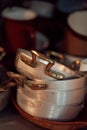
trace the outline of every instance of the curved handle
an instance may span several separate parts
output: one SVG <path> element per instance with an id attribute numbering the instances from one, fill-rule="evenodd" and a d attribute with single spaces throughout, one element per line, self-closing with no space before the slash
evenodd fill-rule
<path id="1" fill-rule="evenodd" d="M 23 62 L 28 65 L 34 68 L 38 67 L 37 66 L 37 59 L 36 61 L 37 57 L 38 57 L 48 62 L 48 63 L 45 68 L 45 70 L 43 70 L 45 74 L 56 79 L 60 80 L 65 78 L 64 74 L 60 73 L 61 72 L 56 72 L 56 71 L 51 69 L 51 68 L 55 63 L 55 62 L 42 54 L 33 50 L 31 50 L 32 57 L 31 61 L 29 58 L 22 54 L 21 53 L 20 58 L 22 61 Z"/>
<path id="2" fill-rule="evenodd" d="M 7 75 L 12 79 L 14 79 L 17 85 L 18 86 L 24 87 L 22 86 L 24 86 L 24 82 L 25 78 L 21 75 L 13 72 L 7 72 Z"/>
<path id="3" fill-rule="evenodd" d="M 77 60 L 73 62 L 72 61 L 71 68 L 71 69 L 75 70 L 79 70 L 80 66 L 81 60 Z"/>
<path id="4" fill-rule="evenodd" d="M 0 84 L 0 92 L 6 91 L 8 89 L 12 87 L 15 87 L 16 85 L 16 83 L 11 79 L 13 78 L 9 78 L 7 79 L 3 82 Z"/>
<path id="5" fill-rule="evenodd" d="M 24 87 L 24 84 L 28 85 L 26 86 L 33 90 L 43 90 L 47 88 L 47 84 L 46 83 L 42 83 L 41 81 L 41 83 L 37 81 L 31 80 L 27 80 L 26 78 L 19 74 L 13 72 L 9 72 L 7 73 L 9 77 L 14 79 L 17 84 L 17 87 Z"/>

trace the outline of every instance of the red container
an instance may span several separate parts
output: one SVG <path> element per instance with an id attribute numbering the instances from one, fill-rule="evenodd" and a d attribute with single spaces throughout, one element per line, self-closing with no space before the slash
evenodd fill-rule
<path id="1" fill-rule="evenodd" d="M 37 14 L 33 12 L 30 10 L 14 7 L 13 8 L 9 8 L 5 9 L 2 13 L 2 16 L 4 20 L 6 32 L 7 37 L 8 41 L 8 48 L 6 48 L 7 52 L 13 53 L 17 53 L 16 52 L 18 48 L 30 49 L 34 49 L 36 48 L 35 45 L 36 45 L 35 42 L 36 40 L 35 36 L 36 38 L 36 33 L 33 27 L 33 24 L 32 24 L 35 19 L 37 18 Z"/>

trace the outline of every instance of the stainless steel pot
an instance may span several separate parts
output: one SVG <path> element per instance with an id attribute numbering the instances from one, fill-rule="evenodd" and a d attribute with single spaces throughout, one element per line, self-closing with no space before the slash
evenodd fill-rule
<path id="1" fill-rule="evenodd" d="M 67 107 L 67 105 L 59 106 L 55 104 L 52 104 L 48 102 L 45 102 L 39 101 L 35 99 L 30 98 L 21 91 L 17 94 L 17 103 L 21 109 L 27 113 L 32 115 L 38 117 L 46 119 L 55 120 L 66 121 L 74 119 L 79 113 L 82 109 L 83 108 L 83 104 L 81 104 L 74 106 L 73 105 L 71 106 L 68 105 Z"/>
<path id="2" fill-rule="evenodd" d="M 10 77 L 14 78 L 17 83 L 18 89 L 17 91 L 20 92 L 20 90 L 26 95 L 31 98 L 33 99 L 40 100 L 52 103 L 52 104 L 55 103 L 58 105 L 73 105 L 71 104 L 75 105 L 81 103 L 83 101 L 84 101 L 86 93 L 86 76 L 81 76 L 83 77 L 73 79 L 65 80 L 57 80 L 59 81 L 55 80 L 28 80 L 21 75 L 13 73 L 9 73 Z"/>
<path id="3" fill-rule="evenodd" d="M 52 87 L 57 87 L 55 88 L 57 89 L 53 89 L 54 91 L 51 91 L 51 89 L 45 90 L 48 88 L 50 88 L 50 86 L 48 86 L 48 84 L 46 84 L 48 80 L 44 82 L 45 81 L 40 80 L 35 81 L 27 80 L 21 75 L 12 73 L 9 73 L 11 77 L 13 77 L 17 83 L 18 87 L 17 88 L 17 103 L 21 109 L 29 114 L 33 115 L 34 116 L 47 119 L 56 120 L 65 120 L 65 121 L 74 119 L 79 113 L 82 109 L 83 108 L 83 104 L 79 104 L 82 102 L 78 102 L 76 105 L 74 101 L 73 104 L 72 104 L 68 104 L 66 100 L 66 103 L 64 103 L 68 105 L 61 104 L 57 104 L 56 99 L 56 93 L 50 93 L 55 91 L 56 90 L 59 92 L 65 90 L 69 92 L 69 85 L 67 90 L 65 87 L 63 90 L 63 85 L 61 90 L 61 86 L 60 85 L 58 90 L 57 88 L 58 86 L 51 86 Z M 50 81 L 50 85 L 51 85 L 52 82 L 54 84 L 59 82 L 60 80 L 59 81 L 55 80 L 56 81 Z M 44 99 L 43 100 L 43 95 L 45 96 L 46 93 L 46 96 L 49 96 L 49 98 L 47 97 L 48 100 Z M 41 92 L 39 96 L 42 96 L 40 100 L 37 94 L 39 92 Z M 84 84 L 85 85 L 85 79 L 84 77 L 81 83 L 83 82 Z M 73 91 L 74 90 L 72 86 L 71 91 Z M 52 99 L 52 102 L 47 101 L 50 100 Z M 78 78 L 76 79 L 71 79 L 73 80 L 77 80 Z M 67 100 L 71 97 L 66 97 L 68 98 Z M 84 99 L 81 101 L 84 102 Z M 83 87 L 85 90 L 85 86 Z M 64 80 L 67 81 L 69 80 Z M 80 79 L 79 80 L 80 82 Z M 80 96 L 81 98 L 81 95 Z M 61 101 L 61 98 L 60 99 Z M 56 102 L 53 102 L 54 101 Z"/>
<path id="4" fill-rule="evenodd" d="M 17 85 L 21 85 L 22 88 L 24 85 L 25 84 L 30 87 L 32 88 L 30 89 L 43 90 L 41 89 L 45 90 L 43 89 L 48 90 L 50 91 L 51 90 L 57 91 L 55 90 L 72 90 L 81 88 L 86 86 L 86 75 L 84 73 L 80 73 L 83 75 L 78 75 L 81 77 L 77 78 L 78 77 L 74 78 L 65 80 L 40 80 L 42 79 L 37 80 L 35 79 L 31 80 L 27 80 L 26 77 L 20 74 L 12 72 L 8 72 L 8 76 L 14 79 L 15 79 L 15 81 L 19 84 Z"/>
<path id="5" fill-rule="evenodd" d="M 21 49 L 19 49 L 17 55 L 16 54 L 16 59 L 15 64 L 16 68 L 18 71 L 20 73 L 31 79 L 42 79 L 46 80 L 61 79 L 68 78 L 76 76 L 76 75 L 75 71 L 73 71 L 67 67 L 62 64 L 59 63 L 55 61 L 55 62 L 44 55 L 41 54 L 41 53 L 34 51 L 29 52 L 29 51 Z"/>
<path id="6" fill-rule="evenodd" d="M 79 89 L 67 90 L 56 90 L 58 91 L 54 90 L 33 90 L 27 86 L 25 83 L 23 88 L 20 87 L 20 89 L 17 90 L 17 94 L 18 92 L 19 94 L 20 90 L 21 89 L 22 92 L 30 98 L 35 100 L 42 101 L 43 104 L 44 100 L 46 102 L 48 102 L 52 104 L 61 105 L 73 105 L 71 104 L 75 105 L 79 104 L 84 101 L 86 93 L 86 87 L 78 88 Z"/>

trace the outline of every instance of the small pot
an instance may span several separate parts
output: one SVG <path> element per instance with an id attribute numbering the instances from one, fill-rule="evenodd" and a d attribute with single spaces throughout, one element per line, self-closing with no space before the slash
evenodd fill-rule
<path id="1" fill-rule="evenodd" d="M 76 72 L 72 70 L 64 65 L 57 62 L 53 60 L 52 60 L 44 55 L 43 55 L 40 53 L 32 50 L 31 52 L 28 51 L 23 49 L 19 49 L 17 54 L 16 57 L 15 64 L 16 68 L 18 71 L 20 73 L 31 79 L 40 79 L 45 80 L 62 79 L 71 78 L 77 76 L 79 76 L 75 73 Z"/>

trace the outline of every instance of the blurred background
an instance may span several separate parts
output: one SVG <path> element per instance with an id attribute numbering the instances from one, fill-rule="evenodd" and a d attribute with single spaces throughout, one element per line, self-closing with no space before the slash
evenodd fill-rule
<path id="1" fill-rule="evenodd" d="M 59 52 L 66 53 L 75 56 L 79 56 L 84 57 L 82 56 L 87 56 L 87 54 L 80 54 L 85 50 L 81 50 L 85 46 L 84 44 L 82 48 L 80 48 L 79 54 L 75 53 L 74 52 L 70 53 L 72 51 L 67 48 L 70 48 L 71 44 L 69 43 L 72 41 L 67 40 L 68 35 L 64 35 L 68 33 L 67 29 L 67 25 L 72 26 L 72 23 L 68 23 L 68 16 L 75 12 L 87 10 L 87 0 L 40 0 L 1 0 L 0 3 L 0 44 L 10 56 L 15 55 L 18 49 L 19 48 L 23 48 L 29 50 L 34 49 L 38 51 L 43 52 L 47 50 L 53 50 Z M 79 22 L 79 27 L 77 28 L 83 27 L 83 25 L 87 26 L 86 25 L 86 21 L 85 24 L 82 22 L 85 21 L 87 15 L 83 17 L 80 18 L 83 19 L 81 24 L 81 26 Z M 78 30 L 74 31 L 73 27 L 69 27 L 73 29 L 71 30 L 77 33 Z M 78 20 L 75 22 L 74 20 L 74 24 L 78 25 Z M 68 46 L 65 42 L 69 42 Z M 85 40 L 87 36 L 85 34 Z M 76 48 L 74 45 L 72 46 L 75 48 Z M 77 48 L 76 52 L 79 50 Z M 85 31 L 86 33 L 86 29 L 84 29 Z M 76 47 L 78 48 L 80 46 Z M 75 36 L 76 38 L 76 33 Z"/>
<path id="2" fill-rule="evenodd" d="M 67 15 L 72 12 L 78 10 L 79 10 L 87 8 L 87 1 L 85 0 L 77 0 L 79 1 L 74 0 L 68 1 L 70 0 L 42 0 L 44 1 L 40 0 L 46 4 L 46 3 L 50 3 L 52 4 L 51 8 L 48 4 L 46 6 L 45 4 L 45 8 L 43 7 L 44 5 L 41 5 L 41 7 L 40 6 L 39 2 L 37 0 L 33 0 L 34 2 L 36 1 L 38 6 L 37 6 L 37 9 L 34 9 L 35 8 L 34 6 L 36 5 L 32 4 L 29 4 L 33 1 L 27 0 L 1 0 L 0 3 L 0 45 L 6 48 L 6 50 L 9 54 L 10 51 L 12 54 L 12 50 L 11 46 L 15 43 L 15 47 L 17 43 L 16 39 L 12 44 L 12 39 L 13 37 L 13 42 L 15 38 L 13 36 L 10 40 L 10 34 L 7 33 L 10 33 L 7 28 L 4 22 L 7 20 L 5 18 L 5 21 L 1 14 L 3 11 L 5 9 L 9 7 L 18 7 L 23 8 L 29 9 L 33 9 L 37 13 L 39 16 L 38 20 L 33 20 L 33 25 L 34 29 L 39 31 L 40 32 L 44 33 L 47 37 L 49 41 L 49 48 L 52 49 L 59 49 L 57 48 L 56 48 L 56 44 L 63 38 L 63 34 L 64 28 L 66 24 L 66 19 Z M 9 15 L 5 16 L 6 18 L 10 20 L 10 19 L 14 21 L 14 16 L 11 19 Z M 39 9 L 38 8 L 42 8 L 40 9 L 44 8 L 42 15 Z M 46 13 L 48 7 L 49 12 L 47 12 L 48 13 L 50 13 L 50 15 L 48 14 L 46 16 Z M 28 24 L 29 21 L 25 19 L 24 22 Z M 21 22 L 24 20 L 15 19 L 16 20 Z M 10 28 L 12 32 L 12 26 L 11 28 L 8 24 L 9 28 L 10 31 Z M 20 45 L 16 47 L 23 47 L 21 46 Z M 14 14 L 15 10 L 17 14 L 17 12 L 16 8 L 15 9 Z M 28 42 L 24 44 L 29 44 Z M 23 22 L 22 27 L 24 24 Z M 10 43 L 12 45 L 10 46 Z M 46 8 L 46 10 L 44 9 Z M 13 29 L 14 31 L 14 28 Z M 16 28 L 15 29 L 16 31 Z"/>

